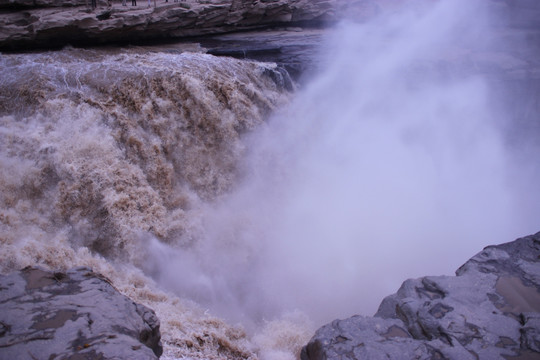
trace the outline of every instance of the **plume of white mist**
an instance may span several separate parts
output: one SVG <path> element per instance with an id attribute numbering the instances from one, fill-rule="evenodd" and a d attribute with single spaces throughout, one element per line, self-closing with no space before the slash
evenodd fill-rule
<path id="1" fill-rule="evenodd" d="M 538 192 L 533 189 L 515 187 L 510 174 L 517 170 L 496 126 L 497 114 L 491 108 L 488 83 L 460 60 L 489 45 L 488 20 L 481 1 L 449 0 L 433 2 L 427 7 L 415 7 L 365 24 L 345 23 L 335 30 L 325 47 L 324 67 L 298 94 L 292 105 L 278 114 L 248 140 L 250 152 L 245 165 L 246 177 L 228 197 L 206 209 L 206 238 L 191 249 L 158 264 L 160 274 L 171 267 L 184 266 L 187 277 L 170 279 L 166 282 L 182 289 L 184 295 L 197 292 L 200 284 L 190 284 L 200 278 L 209 294 L 207 303 L 223 315 L 236 320 L 271 318 L 282 311 L 301 309 L 318 323 L 358 313 L 372 314 L 384 296 L 394 292 L 406 278 L 427 275 L 449 274 L 485 245 L 502 242 L 536 231 L 539 209 Z"/>

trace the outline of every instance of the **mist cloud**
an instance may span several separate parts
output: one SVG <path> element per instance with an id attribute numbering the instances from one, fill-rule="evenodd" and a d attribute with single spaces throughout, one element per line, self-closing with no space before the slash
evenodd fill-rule
<path id="1" fill-rule="evenodd" d="M 529 175 L 538 174 L 533 162 L 522 157 L 524 152 L 509 149 L 501 125 L 505 121 L 495 109 L 488 79 L 475 65 L 475 54 L 488 51 L 493 40 L 489 26 L 493 22 L 481 1 L 449 1 L 429 2 L 427 7 L 417 6 L 378 18 L 367 24 L 342 23 L 329 37 L 321 50 L 323 67 L 298 93 L 290 106 L 276 114 L 272 120 L 247 139 L 249 154 L 243 167 L 246 176 L 230 195 L 205 210 L 205 238 L 192 248 L 168 254 L 158 265 L 158 273 L 184 273 L 189 281 L 162 277 L 161 281 L 184 296 L 192 295 L 222 315 L 238 321 L 269 319 L 285 311 L 300 309 L 318 323 L 358 313 L 371 315 L 384 296 L 395 292 L 404 279 L 426 275 L 452 274 L 455 269 L 486 245 L 508 241 L 538 230 L 539 195 L 531 181 L 515 181 L 521 171 Z"/>

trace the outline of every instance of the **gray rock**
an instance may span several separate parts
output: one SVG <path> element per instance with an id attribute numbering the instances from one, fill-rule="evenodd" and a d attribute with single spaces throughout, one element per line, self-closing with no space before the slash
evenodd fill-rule
<path id="1" fill-rule="evenodd" d="M 160 340 L 159 321 L 152 309 L 135 303 L 115 289 L 107 279 L 85 267 L 71 269 L 65 273 L 44 271 L 38 268 L 26 268 L 19 272 L 0 277 L 0 359 L 158 359 L 162 352 Z"/>
<path id="2" fill-rule="evenodd" d="M 89 0 L 72 0 L 67 2 L 54 0 L 0 0 L 0 21 L 0 50 L 85 44 L 86 43 L 106 43 L 122 41 L 139 41 L 144 39 L 173 38 L 204 35 L 259 28 L 276 24 L 321 23 L 337 20 L 334 8 L 337 0 L 286 0 L 264 1 L 241 1 L 231 0 L 215 1 L 165 2 L 161 0 L 152 1 L 152 6 L 148 9 L 146 0 L 139 0 L 138 6 L 122 6 L 119 0 L 97 1 L 97 9 L 91 9 Z"/>
<path id="3" fill-rule="evenodd" d="M 302 351 L 302 360 L 362 359 L 540 359 L 540 233 L 500 245 L 487 247 L 458 269 L 455 276 L 424 277 L 405 281 L 397 293 L 384 299 L 374 317 L 355 316 L 345 320 L 337 320 L 320 328 Z"/>

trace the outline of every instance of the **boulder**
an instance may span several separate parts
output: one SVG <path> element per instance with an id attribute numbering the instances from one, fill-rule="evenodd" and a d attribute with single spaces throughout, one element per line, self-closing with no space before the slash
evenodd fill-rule
<path id="1" fill-rule="evenodd" d="M 0 276 L 0 359 L 158 359 L 162 352 L 160 340 L 159 321 L 153 310 L 132 301 L 117 291 L 106 278 L 85 267 L 76 268 L 65 272 L 51 272 L 36 268 L 29 267 L 6 276 Z"/>
<path id="2" fill-rule="evenodd" d="M 487 247 L 458 269 L 455 276 L 437 276 L 406 280 L 397 293 L 384 299 L 374 317 L 356 316 L 343 320 L 337 320 L 320 328 L 302 351 L 301 360 L 365 359 L 540 359 L 540 233 L 500 245 Z"/>

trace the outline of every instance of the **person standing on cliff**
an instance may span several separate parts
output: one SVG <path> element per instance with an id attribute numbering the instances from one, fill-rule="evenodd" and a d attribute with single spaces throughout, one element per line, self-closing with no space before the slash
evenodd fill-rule
<path id="1" fill-rule="evenodd" d="M 137 5 L 136 0 L 132 0 L 132 6 L 136 6 Z"/>

